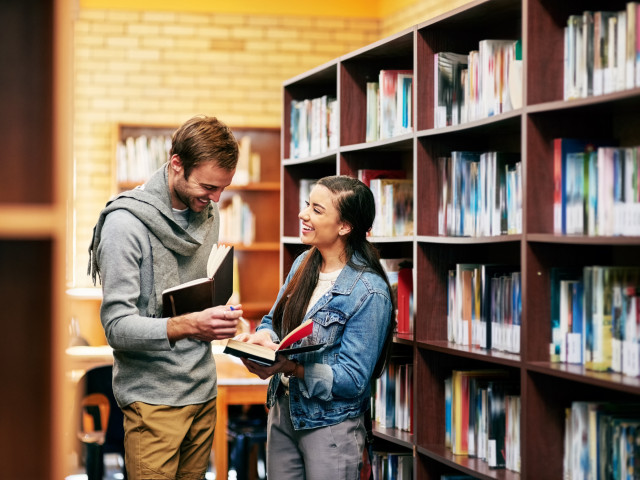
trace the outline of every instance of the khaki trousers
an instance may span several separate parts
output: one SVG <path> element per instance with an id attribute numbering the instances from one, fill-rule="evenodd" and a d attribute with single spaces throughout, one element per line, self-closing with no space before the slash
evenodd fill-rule
<path id="1" fill-rule="evenodd" d="M 209 462 L 212 447 L 216 417 L 216 398 L 206 403 L 181 407 L 173 407 L 158 405 L 150 405 L 139 402 L 134 402 L 123 409 L 125 437 L 125 462 L 129 480 L 200 480 L 204 478 Z"/>

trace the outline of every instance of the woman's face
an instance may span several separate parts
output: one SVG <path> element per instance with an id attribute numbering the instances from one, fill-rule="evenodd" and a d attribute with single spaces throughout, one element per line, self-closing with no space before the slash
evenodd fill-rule
<path id="1" fill-rule="evenodd" d="M 336 245 L 341 241 L 342 236 L 350 231 L 349 226 L 340 220 L 339 213 L 334 203 L 334 195 L 325 187 L 321 185 L 315 185 L 311 191 L 309 200 L 306 207 L 299 213 L 299 217 L 302 223 L 300 236 L 301 240 L 304 244 L 318 247 L 320 249 L 329 248 Z"/>

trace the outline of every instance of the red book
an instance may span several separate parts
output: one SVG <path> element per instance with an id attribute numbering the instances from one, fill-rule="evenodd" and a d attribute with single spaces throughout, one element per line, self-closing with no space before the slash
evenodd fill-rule
<path id="1" fill-rule="evenodd" d="M 412 323 L 411 319 L 412 315 L 412 303 L 413 287 L 412 268 L 406 267 L 399 269 L 398 275 L 397 298 L 397 307 L 398 311 L 397 320 L 397 334 L 412 334 Z"/>

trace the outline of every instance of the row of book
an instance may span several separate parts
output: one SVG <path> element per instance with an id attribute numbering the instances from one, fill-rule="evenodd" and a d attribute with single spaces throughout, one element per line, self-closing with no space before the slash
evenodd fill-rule
<path id="1" fill-rule="evenodd" d="M 413 235 L 414 230 L 413 207 L 413 180 L 409 179 L 385 179 L 379 178 L 371 180 L 370 187 L 374 197 L 376 209 L 376 216 L 371 231 L 371 235 L 375 237 L 396 237 Z"/>
<path id="2" fill-rule="evenodd" d="M 490 468 L 504 468 L 520 472 L 520 430 L 521 404 L 517 382 L 510 380 L 507 372 L 499 370 L 453 370 L 451 375 L 445 379 L 445 445 L 456 455 L 464 455 L 486 461 Z"/>
<path id="3" fill-rule="evenodd" d="M 413 432 L 413 364 L 406 362 L 402 363 L 396 359 L 392 359 L 388 364 L 386 369 L 380 377 L 376 379 L 372 396 L 372 417 L 382 428 L 394 428 L 405 431 Z"/>
<path id="4" fill-rule="evenodd" d="M 123 183 L 143 183 L 159 168 L 170 159 L 171 147 L 171 135 L 157 135 L 153 136 L 141 135 L 136 137 L 130 136 L 118 142 L 116 150 L 117 172 L 117 181 Z M 261 158 L 259 153 L 251 150 L 251 139 L 248 135 L 244 135 L 238 139 L 239 152 L 236 172 L 233 179 L 233 185 L 245 185 L 252 182 L 259 182 Z"/>
<path id="5" fill-rule="evenodd" d="M 600 480 L 619 479 L 636 479 L 640 470 L 640 405 L 636 403 L 574 401 L 565 412 L 565 421 L 563 467 L 563 478 L 571 480 L 584 479 Z"/>
<path id="6" fill-rule="evenodd" d="M 589 96 L 606 94 L 640 86 L 640 32 L 638 28 L 640 13 L 637 2 L 628 2 L 625 9 L 620 11 L 585 11 L 581 14 L 569 15 L 564 32 L 564 99 L 584 98 Z"/>
<path id="7" fill-rule="evenodd" d="M 487 152 L 453 151 L 450 156 L 438 157 L 438 235 L 449 236 L 496 236 L 506 234 L 517 234 L 522 232 L 522 165 L 519 154 L 500 152 Z"/>
<path id="8" fill-rule="evenodd" d="M 311 99 L 291 100 L 290 137 L 290 158 L 294 159 L 307 157 L 323 153 L 338 147 L 338 103 L 336 98 L 327 95 Z"/>
<path id="9" fill-rule="evenodd" d="M 137 137 L 128 137 L 118 142 L 116 150 L 117 174 L 117 182 L 121 182 L 141 183 L 145 181 L 159 168 L 168 161 L 170 156 L 171 144 L 171 137 L 167 135 L 149 136 L 145 135 L 141 135 Z"/>
<path id="10" fill-rule="evenodd" d="M 255 216 L 250 207 L 239 194 L 234 194 L 220 209 L 220 241 L 229 243 L 251 245 L 255 240 L 256 231 L 255 222 Z"/>
<path id="11" fill-rule="evenodd" d="M 412 90 L 413 74 L 412 70 L 380 70 L 378 81 L 367 81 L 366 86 L 366 142 L 389 138 L 411 132 L 413 128 L 412 111 Z"/>
<path id="12" fill-rule="evenodd" d="M 551 324 L 552 340 L 550 350 L 552 362 L 580 364 L 591 370 L 616 372 L 635 377 L 640 375 L 640 267 L 586 266 L 582 268 L 556 267 L 550 271 Z"/>
<path id="13" fill-rule="evenodd" d="M 439 52 L 434 55 L 434 126 L 438 128 L 460 124 L 500 114 L 522 106 L 522 90 L 520 41 L 487 39 L 479 42 L 478 49 L 466 53 L 446 52 Z"/>
<path id="14" fill-rule="evenodd" d="M 261 178 L 261 157 L 260 153 L 252 150 L 252 141 L 250 136 L 244 135 L 238 139 L 239 150 L 236 171 L 232 181 L 232 185 L 245 185 L 252 183 L 260 182 Z"/>
<path id="15" fill-rule="evenodd" d="M 413 456 L 412 452 L 400 452 L 374 451 L 371 461 L 371 471 L 373 480 L 413 480 Z"/>
<path id="16" fill-rule="evenodd" d="M 554 157 L 554 233 L 568 235 L 609 236 L 633 236 L 640 235 L 640 179 L 639 158 L 640 146 L 622 147 L 612 146 L 613 142 L 600 141 L 572 138 L 556 138 L 553 145 Z"/>
<path id="17" fill-rule="evenodd" d="M 520 353 L 520 336 L 522 308 L 521 281 L 521 273 L 514 267 L 503 265 L 471 264 L 457 264 L 455 269 L 449 270 L 447 285 L 447 335 L 448 341 L 462 345 L 469 345 L 487 349 L 516 353 Z"/>

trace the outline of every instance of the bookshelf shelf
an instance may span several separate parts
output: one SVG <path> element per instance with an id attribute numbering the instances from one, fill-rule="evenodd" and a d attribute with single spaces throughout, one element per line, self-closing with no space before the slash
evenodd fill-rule
<path id="1" fill-rule="evenodd" d="M 591 371 L 586 369 L 580 365 L 549 363 L 550 362 L 530 362 L 527 366 L 528 370 L 533 371 L 555 377 L 563 378 L 612 390 L 639 395 L 640 393 L 640 379 L 636 377 L 632 377 L 616 373 L 600 372 Z"/>
<path id="2" fill-rule="evenodd" d="M 413 358 L 414 428 L 412 436 L 399 438 L 378 425 L 376 435 L 402 448 L 414 446 L 414 479 L 438 480 L 442 474 L 463 473 L 482 479 L 518 479 L 563 478 L 565 412 L 575 401 L 622 400 L 637 402 L 640 396 L 640 377 L 590 371 L 582 366 L 550 362 L 552 275 L 556 267 L 581 269 L 593 266 L 640 267 L 640 236 L 554 235 L 554 138 L 613 139 L 618 147 L 640 147 L 640 87 L 574 100 L 564 100 L 564 27 L 569 16 L 591 10 L 624 10 L 628 2 L 530 0 L 477 0 L 362 48 L 283 83 L 282 188 L 281 275 L 286 275 L 296 255 L 303 249 L 298 234 L 299 181 L 334 174 L 357 175 L 362 168 L 402 169 L 413 182 L 414 234 L 401 237 L 370 237 L 384 258 L 411 258 L 413 262 L 414 308 L 414 333 L 395 336 L 394 351 Z M 439 158 L 455 151 L 518 153 L 522 170 L 522 233 L 494 236 L 439 236 Z M 453 454 L 445 445 L 445 379 L 456 369 L 497 369 L 505 370 L 521 389 L 520 472 L 490 469 L 484 461 Z M 435 128 L 434 59 L 439 52 L 467 53 L 477 48 L 482 39 L 522 40 L 522 102 L 515 109 L 460 124 Z M 449 271 L 458 264 L 507 265 L 520 272 L 522 291 L 519 354 L 451 343 L 447 324 Z M 412 69 L 413 73 L 412 98 L 413 132 L 366 143 L 366 84 L 382 69 Z M 340 116 L 339 144 L 335 152 L 303 161 L 288 159 L 292 100 L 337 93 Z"/>
<path id="3" fill-rule="evenodd" d="M 522 365 L 520 355 L 499 351 L 490 351 L 477 347 L 461 345 L 446 341 L 429 341 L 425 342 L 419 341 L 417 344 L 418 348 L 442 353 L 451 354 L 461 357 L 478 360 L 484 362 L 503 365 L 517 368 Z"/>
<path id="4" fill-rule="evenodd" d="M 453 455 L 450 451 L 443 446 L 437 445 L 426 445 L 417 447 L 419 453 L 440 463 L 454 468 L 462 473 L 473 476 L 474 478 L 486 480 L 518 480 L 522 477 L 517 473 L 506 470 L 489 469 L 486 465 L 486 463 L 474 458 Z"/>
<path id="5" fill-rule="evenodd" d="M 375 437 L 388 441 L 392 442 L 397 445 L 409 448 L 413 448 L 413 436 L 409 433 L 405 431 L 400 430 L 396 428 L 387 428 L 380 426 L 377 422 L 373 422 L 374 432 Z"/>

